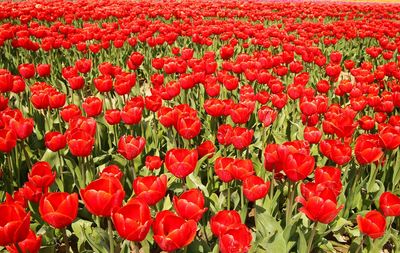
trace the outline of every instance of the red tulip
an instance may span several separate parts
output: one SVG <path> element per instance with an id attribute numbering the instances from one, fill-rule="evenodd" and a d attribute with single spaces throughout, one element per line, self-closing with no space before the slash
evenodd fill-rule
<path id="1" fill-rule="evenodd" d="M 6 246 L 13 243 L 17 243 L 22 241 L 26 239 L 28 235 L 29 231 L 30 221 L 30 213 L 26 213 L 24 209 L 20 205 L 14 204 L 2 203 L 4 204 L 0 204 L 0 214 L 1 212 L 0 221 L 0 246 Z"/>
<path id="2" fill-rule="evenodd" d="M 400 131 L 394 127 L 390 126 L 386 126 L 388 127 L 385 127 L 379 131 L 379 138 L 382 144 L 382 148 L 383 147 L 386 149 L 393 150 L 400 146 Z"/>
<path id="3" fill-rule="evenodd" d="M 134 103 L 130 102 L 128 102 L 124 107 L 121 112 L 121 118 L 125 124 L 132 125 L 137 124 L 141 121 L 142 117 L 143 105 L 138 105 Z"/>
<path id="4" fill-rule="evenodd" d="M 51 65 L 49 64 L 38 64 L 36 69 L 39 76 L 42 77 L 50 76 L 51 69 Z"/>
<path id="5" fill-rule="evenodd" d="M 33 131 L 34 126 L 34 122 L 33 119 L 29 118 L 28 119 L 22 118 L 18 120 L 19 121 L 13 119 L 9 121 L 10 126 L 15 132 L 17 135 L 18 139 L 24 139 L 30 136 Z"/>
<path id="6" fill-rule="evenodd" d="M 264 127 L 268 127 L 269 126 L 276 120 L 278 112 L 268 106 L 262 106 L 258 111 L 258 119 L 263 123 Z"/>
<path id="7" fill-rule="evenodd" d="M 242 181 L 249 176 L 253 175 L 254 173 L 254 167 L 252 161 L 249 159 L 234 159 L 234 161 L 231 167 L 227 167 L 230 169 L 230 173 L 231 173 L 234 179 L 237 179 Z"/>
<path id="8" fill-rule="evenodd" d="M 233 129 L 231 138 L 231 142 L 235 148 L 241 150 L 248 147 L 251 144 L 254 133 L 254 130 L 241 127 L 236 127 L 234 128 Z"/>
<path id="9" fill-rule="evenodd" d="M 246 177 L 243 181 L 243 193 L 246 198 L 250 201 L 253 202 L 258 199 L 264 198 L 268 192 L 270 186 L 270 182 L 266 182 L 261 178 L 257 176 L 253 175 Z"/>
<path id="10" fill-rule="evenodd" d="M 153 224 L 154 239 L 161 249 L 165 251 L 173 251 L 184 247 L 190 244 L 194 239 L 196 235 L 197 225 L 194 220 L 190 220 L 186 221 L 182 218 L 172 213 L 171 211 L 166 210 L 158 213 Z"/>
<path id="11" fill-rule="evenodd" d="M 231 125 L 225 124 L 223 124 L 218 127 L 217 138 L 218 142 L 223 145 L 230 145 L 232 142 L 232 138 L 233 128 Z"/>
<path id="12" fill-rule="evenodd" d="M 81 129 L 74 129 L 68 134 L 67 138 L 67 142 L 70 152 L 75 156 L 84 157 L 89 156 L 92 151 L 94 144 L 95 140 L 94 137 L 85 131 Z"/>
<path id="13" fill-rule="evenodd" d="M 25 182 L 24 186 L 21 188 L 20 189 L 20 190 L 22 194 L 25 199 L 32 202 L 37 203 L 39 202 L 43 194 L 48 192 L 48 187 L 44 188 L 36 186 L 33 182 L 27 181 L 29 182 Z"/>
<path id="14" fill-rule="evenodd" d="M 359 164 L 367 164 L 378 161 L 382 158 L 384 154 L 382 148 L 380 147 L 380 143 L 378 135 L 366 134 L 362 134 L 357 137 L 355 146 L 354 150 L 355 156 Z"/>
<path id="15" fill-rule="evenodd" d="M 339 165 L 343 165 L 347 163 L 351 160 L 351 154 L 352 150 L 350 146 L 338 140 L 324 140 L 320 142 L 320 146 L 319 147 L 322 154 Z"/>
<path id="16" fill-rule="evenodd" d="M 42 236 L 37 236 L 30 228 L 29 231 L 27 238 L 22 241 L 18 242 L 18 245 L 20 249 L 21 249 L 23 253 L 38 253 L 40 249 L 42 241 Z M 6 246 L 7 251 L 11 253 L 20 253 L 15 245 L 16 244 L 13 244 L 9 246 Z"/>
<path id="17" fill-rule="evenodd" d="M 66 138 L 62 133 L 55 131 L 54 132 L 50 132 L 46 133 L 45 138 L 45 146 L 49 149 L 54 152 L 56 152 L 62 149 L 66 146 Z"/>
<path id="18" fill-rule="evenodd" d="M 121 121 L 121 114 L 119 110 L 117 109 L 109 109 L 111 110 L 106 110 L 104 117 L 108 124 L 113 125 L 119 124 Z"/>
<path id="19" fill-rule="evenodd" d="M 283 169 L 287 177 L 293 182 L 297 182 L 297 181 L 305 179 L 308 175 L 312 173 L 313 170 L 315 165 L 315 161 L 313 156 L 301 154 L 302 153 L 296 153 L 292 154 L 289 154 L 284 161 L 284 164 Z"/>
<path id="20" fill-rule="evenodd" d="M 168 151 L 167 152 L 165 158 L 165 163 L 166 167 L 168 170 L 170 172 L 175 176 L 179 178 L 184 178 L 194 171 L 195 168 L 198 160 L 198 154 L 196 150 L 192 150 L 175 148 Z"/>
<path id="21" fill-rule="evenodd" d="M 149 170 L 154 170 L 158 169 L 162 166 L 163 162 L 159 156 L 146 156 L 146 159 L 145 164 L 146 168 L 151 169 Z"/>
<path id="22" fill-rule="evenodd" d="M 234 178 L 231 171 L 232 171 L 232 167 L 234 163 L 235 159 L 234 158 L 224 157 L 218 157 L 215 162 L 214 167 L 215 172 L 219 179 L 222 181 L 226 183 L 232 181 Z"/>
<path id="23" fill-rule="evenodd" d="M 23 78 L 28 79 L 34 76 L 35 74 L 35 68 L 34 64 L 33 64 L 27 63 L 29 64 L 21 64 L 18 66 L 18 70 L 20 74 Z"/>
<path id="24" fill-rule="evenodd" d="M 92 96 L 91 97 L 87 97 L 83 103 L 82 102 L 82 106 L 85 112 L 88 117 L 93 117 L 97 116 L 101 113 L 103 104 L 103 101 L 99 98 Z"/>
<path id="25" fill-rule="evenodd" d="M 384 216 L 379 212 L 375 210 L 371 210 L 373 211 L 369 211 L 363 218 L 361 215 L 357 215 L 357 222 L 360 232 L 367 235 L 373 239 L 375 239 L 383 236 L 385 232 L 386 226 L 386 221 Z"/>
<path id="26" fill-rule="evenodd" d="M 75 76 L 67 79 L 67 80 L 69 84 L 71 89 L 74 90 L 78 90 L 83 88 L 85 83 L 85 81 L 83 77 L 81 76 Z"/>
<path id="27" fill-rule="evenodd" d="M 303 212 L 311 221 L 327 224 L 333 221 L 343 207 L 343 205 L 337 208 L 337 204 L 335 199 L 325 198 L 318 196 L 312 196 L 305 200 L 303 197 L 297 197 L 295 200 L 299 202 L 304 206 L 299 209 L 300 212 Z"/>
<path id="28" fill-rule="evenodd" d="M 167 176 L 163 173 L 160 177 L 155 176 L 137 177 L 133 183 L 133 189 L 137 197 L 135 198 L 144 200 L 150 206 L 154 205 L 161 200 L 165 196 L 167 189 Z"/>
<path id="29" fill-rule="evenodd" d="M 181 136 L 186 139 L 192 139 L 198 135 L 200 133 L 201 129 L 201 124 L 200 120 L 196 117 L 192 117 L 188 115 L 189 116 L 181 117 L 177 120 L 177 123 L 176 128 L 180 136 Z"/>
<path id="30" fill-rule="evenodd" d="M 400 216 L 400 197 L 390 192 L 385 192 L 381 194 L 379 201 L 380 208 L 385 216 L 396 216 L 394 217 Z"/>
<path id="31" fill-rule="evenodd" d="M 322 134 L 320 130 L 318 128 L 310 126 L 308 126 L 304 128 L 304 139 L 308 141 L 310 143 L 314 144 L 319 143 L 320 139 L 321 141 Z"/>
<path id="32" fill-rule="evenodd" d="M 173 200 L 174 208 L 179 216 L 187 220 L 194 220 L 197 222 L 199 222 L 203 215 L 207 210 L 209 208 L 204 208 L 204 197 L 201 191 L 197 189 L 192 189 L 183 193 L 178 197 L 174 196 Z"/>
<path id="33" fill-rule="evenodd" d="M 94 86 L 95 86 L 98 91 L 102 93 L 111 91 L 113 87 L 113 81 L 111 77 L 107 75 L 103 76 L 100 76 L 93 79 Z"/>
<path id="34" fill-rule="evenodd" d="M 0 150 L 1 152 L 8 153 L 16 146 L 17 142 L 17 136 L 14 130 L 10 129 L 2 128 L 4 129 L 0 129 Z"/>
<path id="35" fill-rule="evenodd" d="M 0 92 L 3 93 L 11 91 L 13 88 L 13 76 L 9 71 L 4 69 L 0 69 Z"/>
<path id="36" fill-rule="evenodd" d="M 60 111 L 61 117 L 65 122 L 69 122 L 71 118 L 77 117 L 82 115 L 82 113 L 80 109 L 77 105 L 73 104 L 71 104 L 66 106 Z"/>
<path id="37" fill-rule="evenodd" d="M 39 211 L 41 216 L 44 221 L 53 227 L 58 229 L 63 228 L 71 224 L 75 219 L 77 215 L 78 209 L 78 196 L 76 193 L 70 194 L 63 192 L 56 192 L 54 193 L 48 193 L 43 196 L 40 202 L 39 207 Z"/>
<path id="38" fill-rule="evenodd" d="M 125 196 L 124 190 L 120 182 L 114 177 L 104 177 L 91 182 L 85 189 L 81 189 L 80 192 L 81 198 L 89 212 L 97 216 L 110 217 L 112 212 L 114 208 L 120 207 Z"/>
<path id="39" fill-rule="evenodd" d="M 200 159 L 201 158 L 205 156 L 206 156 L 209 158 L 211 158 L 214 154 L 216 150 L 215 146 L 213 142 L 209 140 L 206 140 L 197 147 L 197 151 Z"/>
<path id="40" fill-rule="evenodd" d="M 133 198 L 124 206 L 120 208 L 112 213 L 112 220 L 115 227 L 119 235 L 126 240 L 138 242 L 143 241 L 146 237 L 150 229 L 151 223 L 152 225 L 152 220 L 149 206 L 142 200 Z"/>
<path id="41" fill-rule="evenodd" d="M 84 58 L 76 61 L 75 66 L 79 72 L 84 73 L 88 73 L 90 70 L 92 66 L 92 61 L 90 59 L 86 59 Z"/>
<path id="42" fill-rule="evenodd" d="M 100 178 L 105 177 L 114 177 L 118 179 L 118 180 L 122 180 L 121 179 L 123 175 L 122 171 L 120 170 L 118 166 L 113 164 L 114 165 L 110 165 L 104 168 L 100 174 Z"/>
<path id="43" fill-rule="evenodd" d="M 231 107 L 230 111 L 230 115 L 233 122 L 237 124 L 245 124 L 250 118 L 252 111 L 245 105 L 241 103 L 237 104 L 235 104 Z"/>
<path id="44" fill-rule="evenodd" d="M 143 150 L 145 146 L 146 142 L 144 138 L 140 136 L 138 137 L 134 137 L 130 135 L 124 135 L 119 139 L 118 146 L 118 153 L 119 153 L 126 158 L 126 159 L 131 160 L 137 157 Z"/>
<path id="45" fill-rule="evenodd" d="M 238 224 L 240 225 L 235 225 L 233 226 L 219 237 L 219 248 L 221 252 L 222 253 L 245 253 L 250 251 L 252 239 L 252 235 L 250 231 L 247 227 L 247 226 L 243 224 Z"/>
<path id="46" fill-rule="evenodd" d="M 210 219 L 210 225 L 212 233 L 218 237 L 222 236 L 225 232 L 227 232 L 230 228 L 235 227 L 241 224 L 241 220 L 240 216 L 238 212 L 234 210 L 224 210 L 220 211 Z"/>
<path id="47" fill-rule="evenodd" d="M 43 162 L 38 162 L 33 165 L 31 170 L 28 176 L 29 181 L 33 183 L 37 187 L 41 188 L 45 188 L 49 187 L 54 183 L 56 175 L 56 173 L 52 171 L 51 165 L 47 162 L 41 161 Z"/>

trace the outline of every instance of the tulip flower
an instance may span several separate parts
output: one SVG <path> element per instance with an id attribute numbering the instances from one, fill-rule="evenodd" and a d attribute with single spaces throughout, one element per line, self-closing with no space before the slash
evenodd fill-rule
<path id="1" fill-rule="evenodd" d="M 20 242 L 26 239 L 28 235 L 29 231 L 30 219 L 30 213 L 26 213 L 24 209 L 18 204 L 12 204 L 4 203 L 0 205 L 0 211 L 1 215 L 0 218 L 0 246 L 6 246 L 11 244 Z"/>
<path id="2" fill-rule="evenodd" d="M 46 188 L 51 186 L 54 182 L 55 181 L 56 173 L 52 171 L 52 169 L 49 163 L 47 162 L 41 161 L 43 162 L 38 162 L 33 165 L 31 170 L 28 176 L 29 181 L 33 183 L 36 187 L 42 188 Z"/>
<path id="3" fill-rule="evenodd" d="M 154 239 L 161 249 L 165 251 L 173 251 L 184 247 L 190 244 L 194 239 L 196 235 L 197 225 L 194 220 L 190 220 L 186 221 L 182 218 L 167 210 L 165 210 L 158 213 L 153 224 Z"/>
<path id="4" fill-rule="evenodd" d="M 370 211 L 363 218 L 361 215 L 357 215 L 357 222 L 359 229 L 361 233 L 365 234 L 373 239 L 376 239 L 383 236 L 385 232 L 386 226 L 386 222 L 385 218 L 379 211 L 374 210 Z"/>
<path id="5" fill-rule="evenodd" d="M 118 209 L 112 213 L 112 220 L 116 230 L 121 237 L 127 240 L 132 241 L 139 242 L 144 240 L 150 229 L 152 222 L 152 220 L 149 206 L 143 201 L 139 199 L 133 198 L 124 206 Z"/>
<path id="6" fill-rule="evenodd" d="M 221 253 L 235 253 L 237 252 L 246 253 L 250 250 L 251 246 L 252 238 L 253 240 L 252 235 L 250 231 L 247 227 L 247 226 L 243 224 L 238 224 L 240 225 L 234 225 L 228 230 L 219 237 L 219 246 Z"/>
<path id="7" fill-rule="evenodd" d="M 198 160 L 198 154 L 196 150 L 181 149 L 175 148 L 168 151 L 167 152 L 165 156 L 165 164 L 168 171 L 169 171 L 175 176 L 179 178 L 184 178 L 194 171 L 195 168 Z"/>
<path id="8" fill-rule="evenodd" d="M 400 197 L 390 192 L 385 192 L 381 194 L 379 201 L 379 206 L 383 213 L 386 217 L 391 216 L 397 217 L 400 216 Z"/>
<path id="9" fill-rule="evenodd" d="M 121 183 L 114 177 L 103 177 L 92 182 L 85 188 L 80 190 L 81 198 L 89 212 L 97 216 L 110 217 L 112 212 L 114 208 L 120 207 L 125 196 L 125 192 L 123 188 Z"/>
<path id="10" fill-rule="evenodd" d="M 40 249 L 42 241 L 42 236 L 37 236 L 30 228 L 29 231 L 27 238 L 19 242 L 18 243 L 19 248 L 24 252 L 34 253 L 38 253 Z M 20 253 L 15 245 L 16 244 L 13 244 L 9 246 L 6 246 L 7 251 L 11 253 Z"/>
<path id="11" fill-rule="evenodd" d="M 252 175 L 247 177 L 243 180 L 243 193 L 244 195 L 248 200 L 253 202 L 258 199 L 264 198 L 268 192 L 270 186 L 270 182 L 266 182 L 261 178 L 257 176 Z"/>
<path id="12" fill-rule="evenodd" d="M 134 180 L 133 185 L 133 189 L 136 195 L 136 198 L 144 200 L 150 206 L 154 205 L 161 200 L 165 196 L 167 189 L 167 177 L 164 173 L 160 177 L 154 176 L 138 177 Z"/>
<path id="13" fill-rule="evenodd" d="M 43 220 L 53 227 L 60 229 L 65 227 L 71 224 L 75 219 L 77 215 L 78 209 L 78 196 L 76 193 L 70 194 L 63 192 L 56 192 L 54 193 L 48 193 L 43 195 L 40 202 L 39 207 L 39 211 L 41 216 Z"/>
<path id="14" fill-rule="evenodd" d="M 126 158 L 126 159 L 131 160 L 137 157 L 143 150 L 145 146 L 146 142 L 144 138 L 140 136 L 138 137 L 134 137 L 130 135 L 124 135 L 119 139 L 118 146 L 118 153 L 119 153 Z"/>
<path id="15" fill-rule="evenodd" d="M 238 212 L 234 210 L 223 210 L 221 211 L 220 211 L 212 217 L 211 217 L 210 221 L 210 225 L 212 233 L 216 236 L 219 237 L 221 236 L 231 228 L 237 226 L 241 224 L 241 220 L 240 216 Z"/>
<path id="16" fill-rule="evenodd" d="M 207 210 L 209 208 L 204 208 L 204 197 L 201 191 L 197 189 L 192 189 L 183 193 L 178 197 L 174 196 L 173 201 L 174 208 L 180 217 L 184 218 L 187 220 L 195 220 L 197 223 L 201 219 L 203 215 Z"/>

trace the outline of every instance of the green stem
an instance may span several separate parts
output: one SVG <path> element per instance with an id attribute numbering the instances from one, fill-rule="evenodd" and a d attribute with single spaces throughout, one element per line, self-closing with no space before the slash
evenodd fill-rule
<path id="1" fill-rule="evenodd" d="M 68 252 L 66 253 L 70 252 L 69 242 L 66 230 L 66 228 L 64 228 L 62 229 L 63 239 L 65 244 L 66 250 L 65 252 Z"/>
<path id="2" fill-rule="evenodd" d="M 113 231 L 111 218 L 109 218 L 107 219 L 108 225 L 108 232 L 110 244 L 110 253 L 114 253 L 114 246 Z"/>
<path id="3" fill-rule="evenodd" d="M 8 163 L 7 168 L 8 166 L 8 170 L 7 172 L 5 171 L 7 175 L 5 175 L 5 180 L 7 183 L 7 192 L 11 194 L 12 194 L 13 188 L 13 175 L 12 177 L 13 172 L 11 158 L 11 153 L 10 153 L 6 155 L 7 163 Z"/>
<path id="4" fill-rule="evenodd" d="M 28 170 L 29 170 L 33 167 L 32 166 L 28 152 L 26 151 L 25 144 L 26 144 L 24 140 L 22 143 L 21 143 L 25 158 L 26 162 L 28 166 Z"/>
<path id="5" fill-rule="evenodd" d="M 294 184 L 290 181 L 289 180 L 288 191 L 288 201 L 286 211 L 286 224 L 289 224 L 290 218 L 291 220 L 292 213 L 292 209 L 294 198 L 295 188 L 295 184 Z"/>
<path id="6" fill-rule="evenodd" d="M 356 253 L 359 253 L 363 251 L 364 237 L 363 233 L 361 236 L 361 241 L 359 247 L 357 249 Z"/>
<path id="7" fill-rule="evenodd" d="M 311 252 L 313 248 L 312 249 L 313 240 L 315 236 L 316 231 L 318 223 L 319 222 L 315 222 L 313 226 L 312 231 L 307 244 L 307 251 L 305 252 L 311 253 Z"/>

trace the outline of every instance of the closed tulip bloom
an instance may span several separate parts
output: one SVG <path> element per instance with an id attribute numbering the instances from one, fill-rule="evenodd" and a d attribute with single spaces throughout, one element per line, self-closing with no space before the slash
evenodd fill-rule
<path id="1" fill-rule="evenodd" d="M 86 59 L 84 58 L 76 61 L 75 66 L 79 72 L 84 73 L 85 73 L 89 72 L 92 66 L 92 61 L 90 59 Z"/>
<path id="2" fill-rule="evenodd" d="M 97 216 L 110 217 L 113 209 L 120 207 L 125 196 L 125 193 L 121 183 L 116 178 L 112 177 L 103 177 L 90 183 L 85 189 L 81 189 L 80 192 L 81 198 L 89 212 Z"/>
<path id="3" fill-rule="evenodd" d="M 184 247 L 190 244 L 194 239 L 196 235 L 197 225 L 194 220 L 190 220 L 186 221 L 182 218 L 167 210 L 158 213 L 153 224 L 154 239 L 161 249 L 165 251 L 173 251 Z"/>
<path id="4" fill-rule="evenodd" d="M 295 153 L 293 154 L 289 154 L 285 160 L 284 163 L 283 169 L 288 178 L 293 182 L 297 182 L 297 181 L 305 179 L 309 174 L 311 174 L 314 168 L 315 164 L 315 160 L 313 156 L 303 154 L 299 153 Z"/>
<path id="5" fill-rule="evenodd" d="M 382 146 L 383 147 L 386 149 L 391 150 L 393 150 L 400 146 L 400 131 L 396 128 L 392 126 L 389 126 L 385 127 L 379 131 L 379 139 L 381 140 Z"/>
<path id="6" fill-rule="evenodd" d="M 141 120 L 142 119 L 143 105 L 137 105 L 133 103 L 130 103 L 128 102 L 121 111 L 121 115 L 122 121 L 126 124 L 131 125 L 138 124 Z"/>
<path id="7" fill-rule="evenodd" d="M 146 159 L 145 164 L 146 168 L 151 169 L 149 170 L 154 170 L 158 169 L 162 166 L 163 162 L 159 156 L 146 156 Z"/>
<path id="8" fill-rule="evenodd" d="M 269 126 L 276 120 L 278 112 L 272 108 L 268 106 L 262 106 L 258 111 L 257 113 L 259 121 L 263 123 L 264 127 L 268 127 Z"/>
<path id="9" fill-rule="evenodd" d="M 125 135 L 120 138 L 120 139 L 118 143 L 118 153 L 119 153 L 126 158 L 126 159 L 131 160 L 137 157 L 143 150 L 145 146 L 146 142 L 144 138 L 140 136 L 139 137 L 135 137 L 130 135 Z"/>
<path id="10" fill-rule="evenodd" d="M 50 76 L 51 69 L 51 65 L 49 64 L 38 64 L 36 70 L 39 76 L 42 77 Z"/>
<path id="11" fill-rule="evenodd" d="M 296 197 L 296 201 L 300 202 L 303 206 L 298 211 L 303 212 L 311 221 L 327 224 L 333 221 L 343 207 L 342 204 L 338 209 L 337 206 L 336 199 L 335 201 L 329 198 L 325 198 L 318 196 L 312 196 L 306 200 L 302 197 Z"/>
<path id="12" fill-rule="evenodd" d="M 69 125 L 70 126 L 66 133 L 67 138 L 68 140 L 69 133 L 76 129 L 80 129 L 94 137 L 96 132 L 97 125 L 97 121 L 93 118 L 92 117 L 88 117 L 78 116 L 80 117 L 75 117 L 71 119 L 70 118 Z"/>
<path id="13" fill-rule="evenodd" d="M 322 133 L 318 128 L 310 126 L 308 126 L 304 128 L 304 139 L 308 141 L 310 143 L 314 144 L 319 143 L 320 139 L 321 141 Z"/>
<path id="14" fill-rule="evenodd" d="M 142 200 L 133 198 L 124 206 L 120 208 L 112 213 L 112 220 L 116 230 L 121 237 L 127 240 L 137 242 L 143 241 L 146 237 L 150 229 L 152 222 L 152 220 L 149 206 Z"/>
<path id="15" fill-rule="evenodd" d="M 381 238 L 384 234 L 386 229 L 386 220 L 384 216 L 379 212 L 375 210 L 371 210 L 373 211 L 369 211 L 363 218 L 361 215 L 357 215 L 357 222 L 359 229 L 361 233 L 365 234 L 373 239 Z"/>
<path id="16" fill-rule="evenodd" d="M 33 165 L 31 170 L 28 176 L 29 181 L 35 184 L 37 187 L 42 188 L 46 188 L 50 186 L 54 183 L 56 175 L 56 173 L 52 171 L 51 165 L 47 162 L 41 161 L 43 162 L 38 162 Z"/>
<path id="17" fill-rule="evenodd" d="M 176 113 L 174 109 L 167 107 L 161 107 L 157 112 L 158 119 L 161 124 L 165 127 L 170 127 L 174 125 L 177 120 Z"/>
<path id="18" fill-rule="evenodd" d="M 106 110 L 104 117 L 108 124 L 113 125 L 119 124 L 121 121 L 121 114 L 119 110 L 117 109 L 109 109 L 111 110 Z"/>
<path id="19" fill-rule="evenodd" d="M 222 234 L 219 238 L 219 246 L 221 253 L 246 253 L 250 250 L 251 246 L 252 239 L 252 235 L 250 231 L 247 227 L 247 226 L 243 224 L 239 224 L 239 225 L 232 226 L 229 230 Z"/>
<path id="20" fill-rule="evenodd" d="M 214 170 L 216 174 L 220 180 L 226 183 L 232 181 L 234 178 L 232 174 L 232 167 L 234 163 L 235 159 L 234 158 L 226 157 L 218 157 L 215 161 L 214 166 Z"/>
<path id="21" fill-rule="evenodd" d="M 186 116 L 187 117 L 182 117 L 178 119 L 176 128 L 180 136 L 181 136 L 186 139 L 192 139 L 198 135 L 200 133 L 201 129 L 201 124 L 200 120 L 196 117 Z"/>
<path id="22" fill-rule="evenodd" d="M 163 174 L 159 177 L 155 176 L 137 177 L 133 183 L 133 189 L 135 193 L 136 198 L 144 200 L 150 206 L 154 205 L 160 201 L 165 196 L 167 189 L 167 176 Z"/>
<path id="23" fill-rule="evenodd" d="M 81 76 L 73 76 L 75 77 L 71 77 L 67 79 L 67 80 L 69 84 L 71 89 L 74 90 L 78 90 L 84 87 L 85 81 L 83 77 Z"/>
<path id="24" fill-rule="evenodd" d="M 383 156 L 384 154 L 382 148 L 380 147 L 380 143 L 378 135 L 368 134 L 362 134 L 357 137 L 354 150 L 355 156 L 356 158 L 358 163 L 363 165 L 379 161 Z"/>
<path id="25" fill-rule="evenodd" d="M 101 113 L 103 104 L 103 102 L 100 98 L 92 96 L 91 97 L 87 97 L 83 103 L 82 102 L 82 106 L 85 112 L 88 117 L 93 117 L 97 116 Z"/>
<path id="26" fill-rule="evenodd" d="M 74 129 L 68 134 L 67 139 L 67 143 L 70 151 L 74 156 L 83 157 L 89 156 L 91 154 L 94 144 L 95 140 L 94 137 L 85 131 L 81 129 Z"/>
<path id="27" fill-rule="evenodd" d="M 64 192 L 45 193 L 42 198 L 39 205 L 39 211 L 41 216 L 43 220 L 51 226 L 58 229 L 63 228 L 71 224 L 75 219 L 77 215 L 78 209 L 78 195 L 75 193 L 71 194 Z"/>
<path id="28" fill-rule="evenodd" d="M 343 143 L 339 140 L 322 140 L 319 145 L 320 152 L 334 162 L 339 165 L 343 165 L 347 163 L 351 160 L 351 155 L 352 151 L 351 147 L 347 144 Z"/>
<path id="29" fill-rule="evenodd" d="M 236 149 L 241 150 L 248 147 L 251 144 L 254 133 L 254 130 L 240 127 L 236 127 L 234 128 L 233 129 L 231 138 L 231 142 Z"/>
<path id="30" fill-rule="evenodd" d="M 270 184 L 270 182 L 266 182 L 261 178 L 257 176 L 252 175 L 247 177 L 246 177 L 243 182 L 243 193 L 246 198 L 250 201 L 254 202 L 255 200 L 260 199 L 265 197 L 269 190 Z"/>
<path id="31" fill-rule="evenodd" d="M 77 105 L 73 104 L 72 104 L 65 106 L 60 112 L 61 117 L 65 122 L 69 122 L 71 118 L 77 117 L 82 115 L 82 113 L 80 109 Z"/>
<path id="32" fill-rule="evenodd" d="M 122 171 L 120 170 L 118 166 L 113 164 L 114 165 L 110 165 L 104 168 L 100 174 L 100 178 L 103 177 L 114 177 L 118 179 L 118 180 L 122 180 L 121 179 L 123 175 Z"/>
<path id="33" fill-rule="evenodd" d="M 197 151 L 200 159 L 201 158 L 205 156 L 206 156 L 209 158 L 211 158 L 214 154 L 216 150 L 216 148 L 213 142 L 209 140 L 206 140 L 197 147 Z"/>
<path id="34" fill-rule="evenodd" d="M 50 132 L 46 133 L 44 140 L 45 140 L 45 146 L 49 149 L 54 152 L 56 152 L 62 149 L 66 146 L 66 137 L 62 133 L 55 131 L 54 132 Z"/>
<path id="35" fill-rule="evenodd" d="M 22 188 L 20 188 L 22 194 L 25 199 L 32 202 L 37 203 L 39 202 L 43 194 L 48 192 L 48 187 L 43 188 L 41 187 L 35 186 L 37 185 L 30 181 L 26 182 L 25 182 Z"/>
<path id="36" fill-rule="evenodd" d="M 42 240 L 42 236 L 37 236 L 30 228 L 29 231 L 27 238 L 22 241 L 18 242 L 18 245 L 20 249 L 21 249 L 23 253 L 38 253 L 40 249 Z M 15 245 L 16 244 L 13 244 L 9 246 L 6 246 L 7 251 L 11 253 L 20 253 Z"/>
<path id="37" fill-rule="evenodd" d="M 4 129 L 0 129 L 0 150 L 1 152 L 8 153 L 16 146 L 17 142 L 17 136 L 14 130 L 12 129 L 2 128 Z"/>
<path id="38" fill-rule="evenodd" d="M 167 152 L 165 158 L 165 163 L 166 167 L 168 170 L 170 172 L 175 176 L 179 178 L 184 178 L 194 171 L 195 168 L 197 164 L 198 159 L 198 155 L 197 150 L 192 150 L 175 148 L 168 151 Z"/>
<path id="39" fill-rule="evenodd" d="M 231 107 L 230 114 L 232 121 L 237 124 L 245 124 L 250 118 L 252 112 L 246 105 L 239 103 L 240 104 L 236 104 Z"/>
<path id="40" fill-rule="evenodd" d="M 249 159 L 237 159 L 239 158 L 235 159 L 234 160 L 232 167 L 230 167 L 230 171 L 234 179 L 240 180 L 242 181 L 249 176 L 253 175 L 254 173 L 254 167 L 252 161 Z"/>
<path id="41" fill-rule="evenodd" d="M 28 236 L 30 223 L 30 213 L 26 213 L 24 209 L 18 204 L 12 204 L 4 203 L 0 205 L 0 214 L 1 212 L 0 221 L 0 246 L 6 246 L 10 244 L 17 243 L 23 241 Z"/>
<path id="42" fill-rule="evenodd" d="M 212 217 L 211 217 L 210 221 L 210 225 L 212 233 L 216 236 L 219 237 L 221 236 L 230 229 L 230 228 L 235 227 L 241 224 L 241 220 L 240 216 L 238 212 L 234 210 L 224 210 L 220 211 Z"/>
<path id="43" fill-rule="evenodd" d="M 232 140 L 233 128 L 231 125 L 225 124 L 223 124 L 218 127 L 217 135 L 217 139 L 220 144 L 224 145 L 228 145 L 232 144 Z"/>
<path id="44" fill-rule="evenodd" d="M 94 85 L 99 92 L 108 92 L 112 90 L 113 85 L 113 81 L 111 77 L 109 76 L 101 76 L 93 79 L 93 81 Z"/>
<path id="45" fill-rule="evenodd" d="M 24 139 L 30 136 L 33 131 L 34 125 L 34 123 L 33 119 L 29 118 L 25 119 L 26 118 L 22 118 L 18 120 L 19 121 L 13 119 L 11 120 L 10 121 L 10 127 L 14 130 L 17 135 L 18 139 Z"/>
<path id="46" fill-rule="evenodd" d="M 201 219 L 203 215 L 207 210 L 209 208 L 204 208 L 204 197 L 201 191 L 197 189 L 192 189 L 183 193 L 178 197 L 174 196 L 173 201 L 174 208 L 179 216 L 187 220 L 195 220 L 197 223 Z"/>
<path id="47" fill-rule="evenodd" d="M 390 192 L 385 192 L 381 194 L 379 201 L 380 208 L 386 217 L 391 216 L 397 217 L 400 216 L 400 197 Z"/>
<path id="48" fill-rule="evenodd" d="M 26 79 L 32 78 L 35 74 L 35 68 L 34 64 L 27 63 L 29 64 L 21 64 L 18 66 L 18 70 L 21 76 Z"/>

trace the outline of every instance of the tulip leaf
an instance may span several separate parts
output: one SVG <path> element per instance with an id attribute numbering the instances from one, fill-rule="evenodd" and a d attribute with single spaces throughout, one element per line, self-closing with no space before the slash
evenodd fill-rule
<path id="1" fill-rule="evenodd" d="M 203 185 L 200 178 L 192 173 L 188 176 L 186 178 L 186 183 L 189 189 L 191 189 L 195 188 L 200 189 L 203 193 L 205 197 L 208 197 L 209 195 L 209 193 L 206 186 Z"/>
<path id="2" fill-rule="evenodd" d="M 105 253 L 109 252 L 109 241 L 107 232 L 97 227 L 93 228 L 82 229 L 85 238 L 92 248 L 97 252 L 101 253 Z"/>

